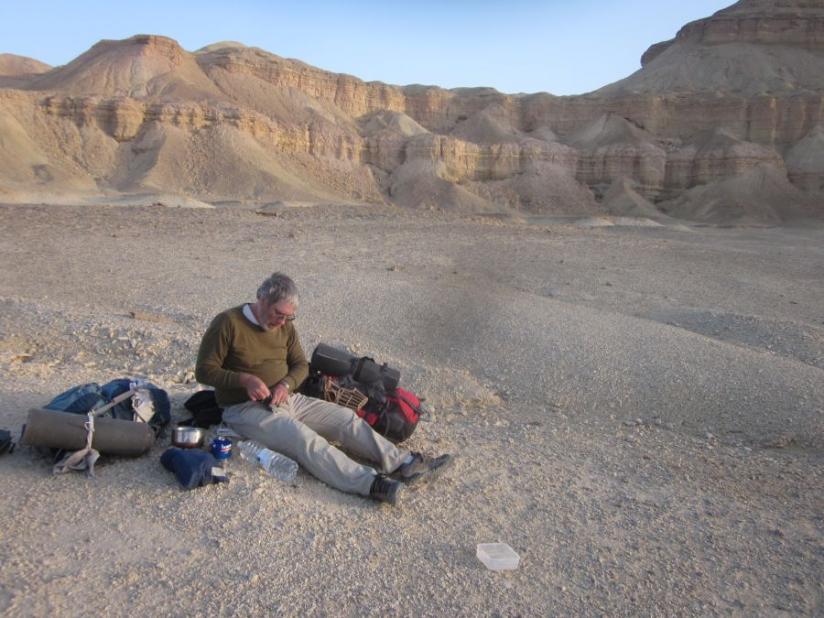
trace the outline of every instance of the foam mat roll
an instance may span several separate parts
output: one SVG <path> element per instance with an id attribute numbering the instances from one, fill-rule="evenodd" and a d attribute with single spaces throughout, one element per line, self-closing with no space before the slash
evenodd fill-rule
<path id="1" fill-rule="evenodd" d="M 72 451 L 82 449 L 86 444 L 86 433 L 85 424 L 88 417 L 84 414 L 77 414 L 36 408 L 29 410 L 26 424 L 20 442 L 25 445 L 64 449 Z M 145 423 L 105 417 L 95 418 L 95 429 L 91 446 L 102 454 L 126 456 L 139 456 L 149 451 L 155 440 L 154 431 Z"/>

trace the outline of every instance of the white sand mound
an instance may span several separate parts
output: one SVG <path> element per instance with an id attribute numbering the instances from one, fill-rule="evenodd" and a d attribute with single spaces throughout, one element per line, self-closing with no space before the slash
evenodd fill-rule
<path id="1" fill-rule="evenodd" d="M 405 113 L 386 110 L 380 110 L 361 119 L 361 128 L 364 135 L 369 136 L 384 133 L 388 133 L 406 137 L 411 137 L 428 133 L 430 132 Z"/>
<path id="2" fill-rule="evenodd" d="M 465 120 L 457 124 L 451 132 L 452 136 L 471 143 L 484 144 L 515 143 L 522 141 L 523 135 L 513 124 L 511 113 L 507 108 L 500 104 L 493 104 L 474 114 Z"/>
<path id="3" fill-rule="evenodd" d="M 654 145 L 657 141 L 654 136 L 626 118 L 614 113 L 606 113 L 574 133 L 565 141 L 569 144 L 583 150 L 592 150 L 613 145 L 622 146 L 637 146 Z"/>
<path id="4" fill-rule="evenodd" d="M 736 177 L 695 187 L 677 198 L 657 205 L 661 211 L 674 217 L 716 224 L 777 224 L 814 216 L 817 212 L 811 199 L 790 183 L 783 171 L 770 166 L 762 165 Z"/>
<path id="5" fill-rule="evenodd" d="M 636 183 L 628 178 L 622 177 L 614 181 L 604 196 L 601 205 L 609 214 L 628 217 L 647 217 L 651 218 L 660 217 L 661 214 L 652 203 L 635 191 Z"/>
<path id="6" fill-rule="evenodd" d="M 388 191 L 390 199 L 401 206 L 416 208 L 444 209 L 460 211 L 485 212 L 495 212 L 502 209 L 492 203 L 460 186 L 443 178 L 446 173 L 444 162 L 421 158 L 417 158 L 406 162 L 394 170 L 388 180 L 389 186 Z"/>
<path id="7" fill-rule="evenodd" d="M 713 131 L 706 141 L 699 141 L 695 164 L 699 168 L 703 167 L 709 174 L 715 173 L 720 176 L 730 176 L 760 164 L 766 164 L 781 169 L 785 166 L 780 155 L 771 147 L 740 139 L 727 129 L 719 128 Z"/>
<path id="8" fill-rule="evenodd" d="M 502 204 L 516 210 L 531 214 L 552 215 L 577 215 L 600 212 L 592 192 L 584 185 L 578 182 L 569 170 L 551 163 L 537 162 L 532 164 L 522 173 L 516 174 L 507 179 L 495 181 L 475 182 L 467 184 L 474 192 L 497 204 Z"/>
<path id="9" fill-rule="evenodd" d="M 722 158 L 755 159 L 763 159 L 772 160 L 780 164 L 780 158 L 774 150 L 768 147 L 741 139 L 735 135 L 727 128 L 719 127 L 710 132 L 698 137 L 696 141 L 698 158 L 704 157 L 718 159 Z"/>
<path id="10" fill-rule="evenodd" d="M 552 143 L 558 141 L 558 136 L 552 129 L 547 126 L 541 126 L 525 134 L 529 137 L 543 141 Z"/>

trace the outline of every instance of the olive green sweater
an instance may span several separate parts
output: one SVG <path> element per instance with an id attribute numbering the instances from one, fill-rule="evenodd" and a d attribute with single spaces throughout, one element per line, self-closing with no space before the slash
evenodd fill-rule
<path id="1" fill-rule="evenodd" d="M 308 365 L 294 325 L 288 322 L 273 331 L 267 331 L 249 321 L 243 314 L 243 307 L 239 306 L 222 312 L 214 318 L 203 337 L 197 359 L 195 375 L 198 382 L 215 387 L 217 403 L 223 407 L 250 400 L 240 381 L 239 373 L 248 373 L 257 376 L 271 389 L 281 381 L 288 386 L 290 393 L 295 391 L 308 375 Z"/>

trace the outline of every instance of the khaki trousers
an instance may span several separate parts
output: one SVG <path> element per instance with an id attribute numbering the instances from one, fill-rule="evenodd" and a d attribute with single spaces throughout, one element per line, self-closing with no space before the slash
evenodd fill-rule
<path id="1" fill-rule="evenodd" d="M 223 421 L 238 434 L 294 459 L 306 470 L 321 481 L 344 492 L 368 496 L 377 470 L 351 460 L 343 451 L 328 443 L 333 441 L 341 444 L 342 448 L 361 458 L 377 463 L 377 469 L 384 474 L 395 471 L 408 456 L 410 451 L 400 449 L 377 433 L 350 409 L 328 402 L 298 394 L 292 394 L 285 403 L 273 410 L 259 402 L 246 402 L 227 407 L 223 413 Z"/>

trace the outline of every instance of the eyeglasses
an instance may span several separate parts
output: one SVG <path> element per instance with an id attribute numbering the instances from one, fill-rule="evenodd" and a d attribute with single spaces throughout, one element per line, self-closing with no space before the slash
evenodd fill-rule
<path id="1" fill-rule="evenodd" d="M 297 318 L 296 314 L 286 314 L 282 313 L 276 309 L 274 309 L 274 316 L 275 320 L 283 320 L 287 322 L 292 322 Z"/>

